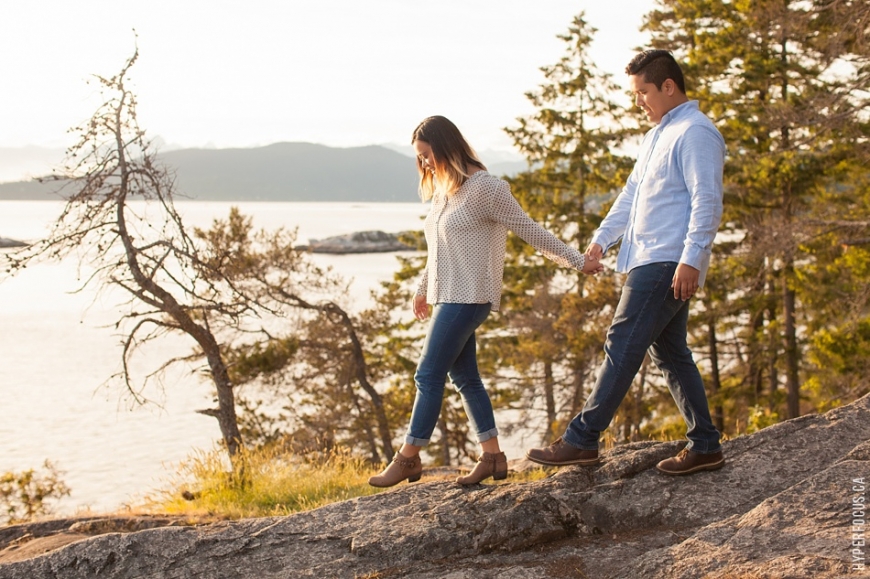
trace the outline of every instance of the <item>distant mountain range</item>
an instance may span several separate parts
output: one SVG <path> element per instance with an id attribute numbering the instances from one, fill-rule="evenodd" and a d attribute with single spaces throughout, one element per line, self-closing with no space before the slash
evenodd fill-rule
<path id="1" fill-rule="evenodd" d="M 334 201 L 367 202 L 411 202 L 417 199 L 417 173 L 412 157 L 380 145 L 345 148 L 335 148 L 317 144 L 288 142 L 253 148 L 211 149 L 179 149 L 160 153 L 159 158 L 175 174 L 178 199 L 223 201 Z M 39 183 L 32 180 L 0 184 L 0 200 L 39 200 L 56 198 L 57 183 Z M 489 165 L 490 172 L 500 175 L 517 173 L 525 168 L 525 162 L 496 162 Z"/>

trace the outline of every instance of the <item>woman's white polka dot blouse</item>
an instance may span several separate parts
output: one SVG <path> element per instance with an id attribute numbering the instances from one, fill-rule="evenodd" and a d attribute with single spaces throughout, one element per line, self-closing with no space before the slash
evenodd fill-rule
<path id="1" fill-rule="evenodd" d="M 507 182 L 484 171 L 477 171 L 449 198 L 441 194 L 434 196 L 425 224 L 425 234 L 428 246 L 427 264 L 418 285 L 417 294 L 426 296 L 427 303 L 491 303 L 493 312 L 498 310 L 501 296 L 507 231 L 512 231 L 546 257 L 563 266 L 581 270 L 585 262 L 584 254 L 567 245 L 539 225 L 526 214 L 511 193 Z"/>

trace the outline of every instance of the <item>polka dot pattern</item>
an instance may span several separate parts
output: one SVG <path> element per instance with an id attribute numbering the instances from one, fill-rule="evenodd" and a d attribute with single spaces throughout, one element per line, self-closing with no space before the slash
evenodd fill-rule
<path id="1" fill-rule="evenodd" d="M 477 171 L 451 196 L 435 195 L 425 222 L 425 234 L 428 246 L 427 264 L 418 284 L 417 294 L 426 296 L 428 303 L 490 303 L 493 311 L 498 311 L 502 289 L 506 241 L 509 229 L 545 256 L 561 266 L 581 270 L 585 261 L 583 254 L 565 244 L 530 218 L 512 195 L 508 183 L 484 171 Z"/>

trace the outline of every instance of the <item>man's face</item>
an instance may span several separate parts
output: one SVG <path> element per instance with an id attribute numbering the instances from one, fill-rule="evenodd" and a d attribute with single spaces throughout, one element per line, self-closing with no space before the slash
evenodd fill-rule
<path id="1" fill-rule="evenodd" d="M 634 96 L 636 105 L 645 111 L 650 121 L 656 124 L 660 123 L 663 116 L 677 105 L 672 99 L 674 88 L 674 82 L 669 79 L 664 82 L 660 91 L 653 83 L 649 83 L 645 81 L 642 74 L 629 76 L 629 87 L 631 92 Z"/>

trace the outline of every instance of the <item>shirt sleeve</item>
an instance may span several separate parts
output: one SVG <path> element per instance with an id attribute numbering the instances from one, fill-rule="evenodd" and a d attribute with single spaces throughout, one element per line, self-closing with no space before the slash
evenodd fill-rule
<path id="1" fill-rule="evenodd" d="M 640 158 L 649 153 L 648 147 L 653 135 L 652 129 L 644 139 L 646 146 L 642 147 L 634 167 L 625 185 L 617 197 L 607 215 L 593 235 L 590 243 L 596 243 L 602 247 L 605 252 L 618 243 L 625 233 L 630 217 L 640 177 L 639 172 Z"/>
<path id="2" fill-rule="evenodd" d="M 689 193 L 691 209 L 688 228 L 680 261 L 698 269 L 709 258 L 722 215 L 723 183 L 723 171 L 725 152 L 724 140 L 718 132 L 696 124 L 688 129 L 681 141 L 679 155 L 686 187 Z"/>
<path id="3" fill-rule="evenodd" d="M 511 193 L 509 184 L 505 181 L 499 179 L 496 186 L 491 189 L 489 212 L 493 220 L 504 225 L 550 260 L 562 266 L 578 270 L 582 270 L 585 263 L 585 256 L 576 249 L 568 246 L 528 216 Z"/>

